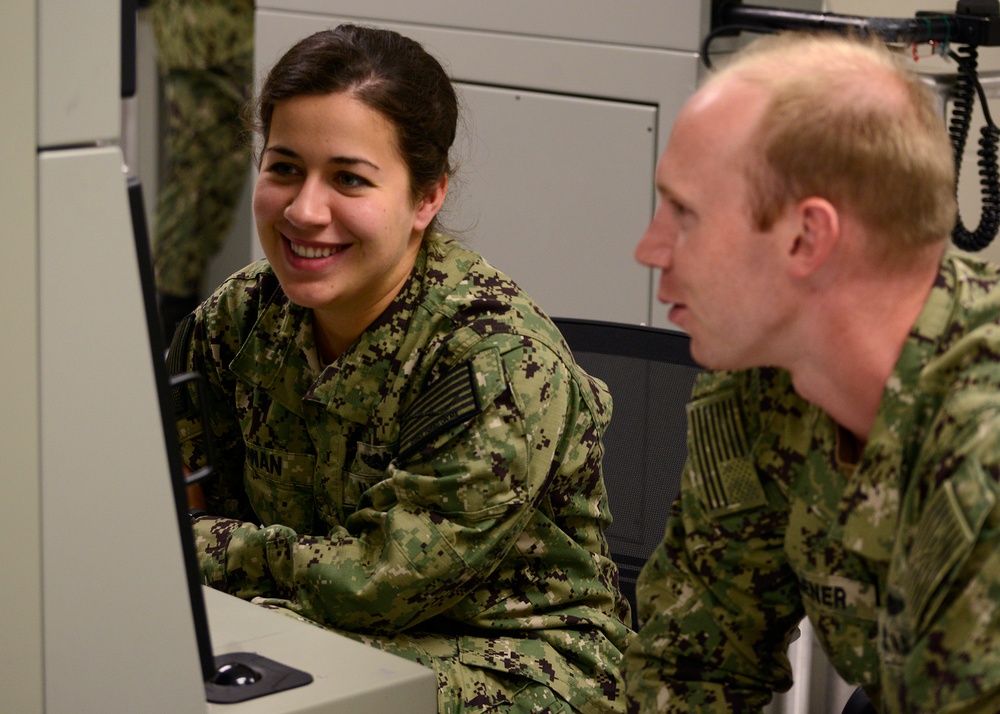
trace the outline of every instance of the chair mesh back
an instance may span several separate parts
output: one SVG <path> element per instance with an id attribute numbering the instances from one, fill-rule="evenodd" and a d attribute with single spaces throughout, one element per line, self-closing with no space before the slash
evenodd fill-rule
<path id="1" fill-rule="evenodd" d="M 694 380 L 700 370 L 691 360 L 686 334 L 667 330 L 592 321 L 555 319 L 577 361 L 584 370 L 606 383 L 612 395 L 614 407 L 611 424 L 605 436 L 604 476 L 614 521 L 607 534 L 613 558 L 619 567 L 620 586 L 636 614 L 635 582 L 641 568 L 662 539 L 669 510 L 677 495 L 681 474 L 686 458 L 686 410 Z"/>

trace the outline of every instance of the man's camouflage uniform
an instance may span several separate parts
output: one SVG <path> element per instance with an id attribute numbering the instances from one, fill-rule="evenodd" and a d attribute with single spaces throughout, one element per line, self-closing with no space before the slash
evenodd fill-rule
<path id="1" fill-rule="evenodd" d="M 689 407 L 689 462 L 664 541 L 644 568 L 638 587 L 641 630 L 626 654 L 626 678 L 631 709 L 647 712 L 753 712 L 792 683 L 786 649 L 797 622 L 806 613 L 837 670 L 848 682 L 861 684 L 883 712 L 1000 712 L 1000 364 L 1000 292 L 996 268 L 949 255 L 894 368 L 867 443 L 859 445 L 820 410 L 795 395 L 787 372 L 774 370 L 702 374 Z"/>
<path id="2" fill-rule="evenodd" d="M 175 321 L 196 305 L 208 261 L 218 253 L 232 220 L 234 210 L 247 179 L 250 153 L 242 128 L 241 113 L 249 97 L 253 68 L 253 0 L 153 0 L 150 10 L 157 46 L 157 60 L 162 82 L 165 121 L 162 150 L 164 170 L 157 199 L 156 224 L 153 248 L 157 290 L 167 298 L 183 298 L 179 315 L 168 314 L 166 322 Z"/>
<path id="3" fill-rule="evenodd" d="M 243 598 L 281 608 L 437 669 L 441 712 L 535 705 L 531 711 L 625 711 L 619 659 L 628 639 L 628 606 L 617 590 L 617 574 L 603 533 L 611 518 L 601 471 L 602 439 L 612 408 L 605 386 L 578 368 L 552 322 L 507 278 L 450 240 L 434 237 L 425 241 L 410 279 L 395 300 L 343 356 L 324 368 L 317 359 L 310 311 L 289 302 L 267 262 L 256 263 L 227 281 L 179 329 L 173 346 L 185 359 L 171 367 L 205 374 L 219 476 L 207 485 L 208 511 L 219 515 L 195 519 L 195 533 L 206 583 Z M 185 462 L 196 467 L 205 462 L 198 419 L 180 419 Z"/>

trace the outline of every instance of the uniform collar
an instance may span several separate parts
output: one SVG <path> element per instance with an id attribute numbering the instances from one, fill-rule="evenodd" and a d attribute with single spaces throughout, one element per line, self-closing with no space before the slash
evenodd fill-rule
<path id="1" fill-rule="evenodd" d="M 921 416 L 920 402 L 925 396 L 919 385 L 925 368 L 939 350 L 956 308 L 956 271 L 953 257 L 946 256 L 942 262 L 933 286 L 922 310 L 912 328 L 884 391 L 878 413 L 857 469 L 847 485 L 840 506 L 845 546 L 874 560 L 889 561 L 892 552 L 905 477 L 911 470 L 922 440 L 914 437 L 914 430 L 923 428 L 914 421 Z"/>
<path id="2" fill-rule="evenodd" d="M 425 246 L 419 252 L 413 269 L 403 287 L 390 304 L 341 356 L 325 368 L 315 381 L 303 394 L 303 401 L 315 403 L 351 421 L 366 424 L 376 402 L 382 399 L 387 383 L 402 369 L 400 347 L 410 327 L 412 317 L 421 297 L 427 260 L 427 252 Z M 308 328 L 311 334 L 311 315 Z"/>
<path id="3" fill-rule="evenodd" d="M 419 252 L 413 270 L 400 292 L 386 310 L 368 327 L 342 356 L 324 368 L 320 364 L 314 338 L 311 311 L 290 302 L 282 290 L 278 289 L 261 313 L 229 368 L 238 376 L 255 387 L 266 390 L 272 398 L 294 413 L 302 416 L 310 403 L 338 413 L 343 418 L 360 423 L 368 421 L 376 401 L 381 399 L 389 379 L 404 370 L 403 359 L 409 356 L 409 349 L 403 349 L 414 313 L 420 305 L 432 310 L 451 289 L 457 277 L 454 271 L 438 269 L 444 257 L 454 252 L 454 242 L 439 236 L 430 236 Z"/>
<path id="4" fill-rule="evenodd" d="M 234 374 L 254 387 L 267 391 L 272 398 L 294 413 L 301 415 L 301 400 L 321 372 L 318 356 L 313 337 L 310 311 L 292 303 L 279 287 L 258 315 L 257 319 L 229 367 Z"/>

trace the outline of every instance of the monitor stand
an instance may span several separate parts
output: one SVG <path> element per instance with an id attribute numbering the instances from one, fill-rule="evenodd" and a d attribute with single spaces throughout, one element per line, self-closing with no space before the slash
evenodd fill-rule
<path id="1" fill-rule="evenodd" d="M 214 656 L 188 510 L 186 490 L 188 479 L 183 472 L 173 410 L 172 386 L 182 386 L 190 379 L 170 380 L 164 363 L 165 341 L 158 317 L 154 279 L 141 183 L 135 177 L 127 177 L 128 196 L 154 375 L 157 391 L 182 550 L 184 557 L 199 656 L 207 700 L 216 703 L 235 703 L 302 686 L 314 681 L 311 675 L 257 654 L 243 652 Z"/>

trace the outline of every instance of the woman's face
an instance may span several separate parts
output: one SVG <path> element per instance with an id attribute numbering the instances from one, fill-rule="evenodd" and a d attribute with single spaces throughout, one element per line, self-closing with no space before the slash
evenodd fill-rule
<path id="1" fill-rule="evenodd" d="M 424 230 L 444 201 L 446 178 L 427 196 L 415 202 L 411 198 L 408 168 L 397 147 L 395 127 L 381 114 L 346 93 L 298 96 L 276 103 L 253 198 L 253 209 L 259 240 L 288 297 L 297 304 L 313 309 L 325 324 L 360 322 L 365 326 L 387 307 L 404 283 L 413 266 Z"/>

